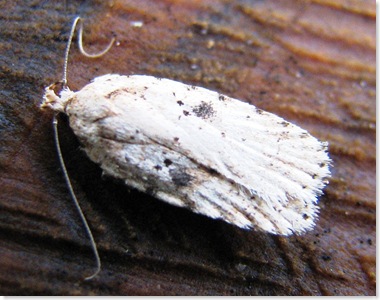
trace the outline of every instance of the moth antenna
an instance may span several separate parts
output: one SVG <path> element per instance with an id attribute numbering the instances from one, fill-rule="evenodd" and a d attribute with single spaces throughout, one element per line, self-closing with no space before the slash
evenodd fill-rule
<path id="1" fill-rule="evenodd" d="M 81 53 L 85 56 L 91 58 L 97 58 L 102 56 L 108 52 L 111 48 L 114 42 L 115 42 L 115 38 L 113 37 L 107 47 L 102 51 L 98 53 L 92 54 L 89 53 L 84 50 L 83 45 L 83 22 L 81 22 L 80 25 L 78 35 L 78 46 Z"/>
<path id="2" fill-rule="evenodd" d="M 65 88 L 67 85 L 67 70 L 69 53 L 71 46 L 72 41 L 76 26 L 76 25 L 80 19 L 79 15 L 78 17 L 75 18 L 72 26 L 71 29 L 67 45 L 65 51 L 64 65 L 62 82 Z"/>
<path id="3" fill-rule="evenodd" d="M 90 276 L 86 277 L 85 280 L 89 280 L 93 278 L 100 272 L 101 268 L 101 263 L 96 243 L 93 236 L 90 228 L 84 215 L 79 203 L 75 194 L 68 174 L 63 157 L 60 146 L 58 130 L 58 123 L 57 114 L 54 114 L 53 120 L 54 136 L 57 152 L 62 171 L 63 171 L 64 177 L 71 196 L 73 201 L 80 216 L 83 224 L 91 242 L 91 246 L 96 260 L 96 269 L 94 273 Z"/>
<path id="4" fill-rule="evenodd" d="M 110 50 L 112 46 L 115 41 L 115 38 L 113 37 L 110 42 L 108 46 L 102 51 L 98 53 L 94 54 L 90 54 L 84 50 L 83 45 L 83 22 L 81 18 L 82 17 L 77 16 L 74 20 L 71 29 L 68 41 L 65 52 L 64 67 L 63 73 L 63 77 L 62 81 L 64 86 L 67 86 L 67 71 L 68 59 L 71 46 L 73 37 L 75 32 L 76 25 L 80 22 L 79 26 L 78 39 L 78 46 L 81 53 L 83 55 L 90 58 L 97 58 L 102 56 Z"/>
<path id="5" fill-rule="evenodd" d="M 94 273 L 90 276 L 85 278 L 85 280 L 89 280 L 93 278 L 100 272 L 101 268 L 101 263 L 96 243 L 92 234 L 91 230 L 80 206 L 72 186 L 64 161 L 60 146 L 58 131 L 58 123 L 57 114 L 55 114 L 53 118 L 54 138 L 57 151 L 61 168 L 63 172 L 65 180 L 71 196 L 85 228 L 86 232 L 90 239 L 91 245 L 96 261 L 96 269 Z M 69 54 L 76 26 L 81 21 L 78 36 L 78 45 L 81 53 L 87 57 L 94 58 L 100 57 L 110 50 L 115 40 L 113 37 L 107 48 L 101 52 L 96 54 L 89 54 L 83 49 L 82 40 L 83 26 L 81 18 L 78 15 L 74 20 L 72 25 L 65 52 L 64 64 L 63 77 L 62 81 L 64 87 L 67 87 L 67 70 Z"/>

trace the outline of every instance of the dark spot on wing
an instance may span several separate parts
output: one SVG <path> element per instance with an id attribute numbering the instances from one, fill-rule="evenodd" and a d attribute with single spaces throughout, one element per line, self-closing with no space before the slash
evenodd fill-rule
<path id="1" fill-rule="evenodd" d="M 221 174 L 215 169 L 210 167 L 206 167 L 205 170 L 206 171 L 211 175 L 214 176 L 218 176 Z"/>
<path id="2" fill-rule="evenodd" d="M 120 94 L 125 93 L 130 93 L 130 91 L 126 88 L 121 88 L 123 89 L 118 89 L 111 92 L 104 97 L 108 99 L 116 97 Z M 136 94 L 136 92 L 133 93 Z"/>
<path id="3" fill-rule="evenodd" d="M 185 169 L 173 169 L 168 171 L 174 184 L 178 186 L 188 186 L 191 181 L 192 181 L 193 177 L 187 173 Z"/>
<path id="4" fill-rule="evenodd" d="M 193 107 L 193 114 L 194 112 L 196 116 L 201 118 L 203 119 L 207 119 L 211 117 L 215 114 L 215 112 L 211 103 L 207 103 L 203 101 L 201 101 L 201 104 L 197 106 Z"/>
<path id="5" fill-rule="evenodd" d="M 169 159 L 165 159 L 164 162 L 164 163 L 166 166 L 167 167 L 168 167 L 174 163 Z"/>
<path id="6" fill-rule="evenodd" d="M 286 127 L 290 125 L 290 123 L 285 121 L 281 122 L 278 123 L 284 126 L 282 127 Z"/>

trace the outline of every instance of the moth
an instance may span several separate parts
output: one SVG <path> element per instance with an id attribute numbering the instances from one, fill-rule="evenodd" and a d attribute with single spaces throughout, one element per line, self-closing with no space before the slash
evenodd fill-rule
<path id="1" fill-rule="evenodd" d="M 88 157 L 100 166 L 105 174 L 123 180 L 125 184 L 173 205 L 187 208 L 194 212 L 247 229 L 251 228 L 279 235 L 300 234 L 313 228 L 318 212 L 318 200 L 330 174 L 330 161 L 327 142 L 321 142 L 306 131 L 276 115 L 259 109 L 254 106 L 211 90 L 186 84 L 176 81 L 144 75 L 128 75 L 107 74 L 96 78 L 79 91 L 71 91 L 66 84 L 60 92 L 56 94 L 56 83 L 46 88 L 41 108 L 67 114 L 72 129 L 80 141 Z"/>

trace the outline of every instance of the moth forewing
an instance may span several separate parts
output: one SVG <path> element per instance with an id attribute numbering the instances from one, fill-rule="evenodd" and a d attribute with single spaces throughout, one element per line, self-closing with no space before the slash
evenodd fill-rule
<path id="1" fill-rule="evenodd" d="M 301 233 L 312 228 L 318 211 L 317 201 L 329 175 L 329 162 L 326 143 L 322 143 L 301 128 L 273 114 L 262 111 L 251 105 L 203 88 L 191 86 L 175 81 L 142 75 L 122 76 L 113 74 L 99 77 L 79 91 L 73 94 L 66 92 L 62 98 L 64 109 L 70 120 L 70 125 L 81 141 L 88 156 L 102 167 L 106 174 L 125 180 L 126 184 L 145 192 L 148 191 L 160 199 L 175 205 L 184 207 L 213 218 L 218 218 L 243 228 L 256 228 L 276 234 L 288 235 L 294 233 Z"/>

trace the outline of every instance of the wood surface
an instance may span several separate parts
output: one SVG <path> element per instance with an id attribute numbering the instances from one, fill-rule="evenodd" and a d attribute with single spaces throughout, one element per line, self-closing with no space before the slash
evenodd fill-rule
<path id="1" fill-rule="evenodd" d="M 220 1 L 150 0 L 64 1 L 0 1 L 0 192 L 0 294 L 7 295 L 376 295 L 376 162 L 375 25 L 375 1 L 325 0 Z M 333 164 L 331 181 L 320 200 L 320 217 L 315 230 L 300 236 L 281 237 L 254 231 L 248 231 L 171 206 L 102 176 L 100 168 L 87 158 L 64 118 L 60 118 L 60 138 L 64 155 L 74 188 L 97 241 L 103 265 L 100 275 L 91 281 L 82 280 L 93 271 L 94 261 L 83 226 L 70 198 L 55 151 L 51 121 L 52 115 L 39 110 L 44 87 L 61 79 L 65 46 L 72 21 L 77 14 L 85 18 L 84 43 L 88 52 L 95 52 L 105 47 L 113 35 L 119 42 L 101 59 L 83 58 L 75 45 L 71 50 L 68 79 L 71 89 L 78 90 L 94 77 L 109 73 L 154 75 L 205 87 L 253 104 L 299 125 L 321 140 L 328 141 Z M 143 27 L 134 27 L 132 21 L 143 21 Z"/>

